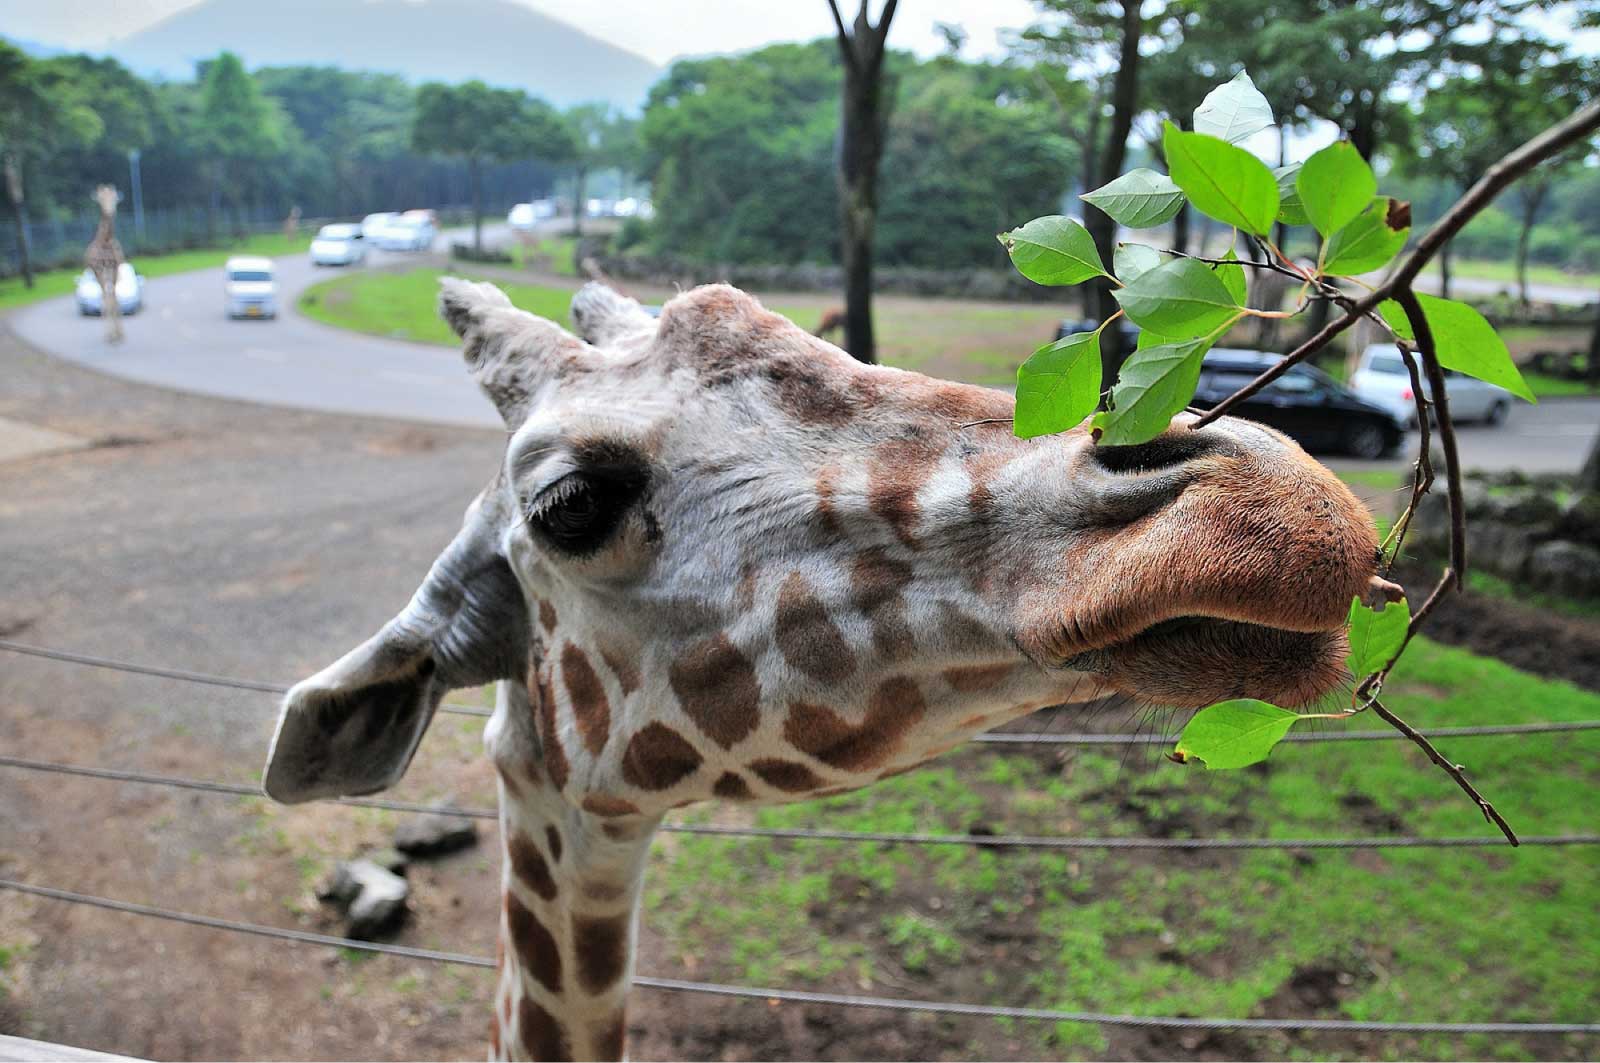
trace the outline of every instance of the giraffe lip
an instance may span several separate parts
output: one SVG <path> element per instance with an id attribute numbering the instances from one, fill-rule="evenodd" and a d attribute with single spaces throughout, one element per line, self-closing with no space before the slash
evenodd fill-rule
<path id="1" fill-rule="evenodd" d="M 1164 620 L 1076 655 L 1063 662 L 1066 668 L 1093 673 L 1127 693 L 1164 704 L 1198 706 L 1234 697 L 1251 697 L 1291 706 L 1311 703 L 1343 683 L 1347 674 L 1343 662 L 1348 647 L 1342 629 L 1302 631 L 1237 620 L 1191 615 Z"/>

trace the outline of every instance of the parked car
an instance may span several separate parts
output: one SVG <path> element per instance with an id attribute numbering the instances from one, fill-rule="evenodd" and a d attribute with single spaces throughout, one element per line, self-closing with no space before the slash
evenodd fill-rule
<path id="1" fill-rule="evenodd" d="M 1350 382 L 1351 390 L 1367 401 L 1383 406 L 1408 424 L 1415 425 L 1416 411 L 1410 373 L 1406 365 L 1407 355 L 1394 344 L 1372 344 L 1363 351 Z M 1450 370 L 1445 370 L 1446 392 L 1453 421 L 1479 421 L 1491 425 L 1502 424 L 1510 411 L 1513 396 L 1505 389 Z M 1424 397 L 1431 397 L 1427 382 L 1423 379 Z"/>
<path id="2" fill-rule="evenodd" d="M 394 218 L 386 224 L 378 228 L 372 240 L 380 249 L 394 251 L 421 251 L 430 249 L 436 236 L 436 226 L 426 217 L 402 215 Z"/>
<path id="3" fill-rule="evenodd" d="M 538 220 L 534 204 L 530 202 L 515 204 L 508 213 L 507 222 L 514 230 L 525 231 L 532 230 L 536 225 Z"/>
<path id="4" fill-rule="evenodd" d="M 1389 455 L 1403 443 L 1407 431 L 1405 422 L 1383 406 L 1362 399 L 1317 368 L 1301 364 L 1293 368 L 1253 396 L 1231 409 L 1234 415 L 1275 428 L 1301 443 L 1307 450 L 1340 452 L 1367 459 Z M 1203 409 L 1216 405 L 1279 360 L 1278 356 L 1247 350 L 1216 348 L 1204 355 L 1193 405 Z"/>
<path id="5" fill-rule="evenodd" d="M 120 311 L 124 315 L 134 314 L 143 308 L 144 277 L 138 275 L 130 263 L 123 262 L 118 268 L 114 289 Z M 96 316 L 102 313 L 103 293 L 99 281 L 91 271 L 86 269 L 78 277 L 75 290 L 76 302 L 81 315 Z"/>
<path id="6" fill-rule="evenodd" d="M 375 238 L 378 231 L 392 223 L 399 215 L 394 212 L 382 212 L 366 215 L 360 224 L 361 231 L 364 239 L 372 242 Z"/>
<path id="7" fill-rule="evenodd" d="M 1059 340 L 1075 333 L 1092 332 L 1099 328 L 1099 322 L 1091 319 L 1063 319 L 1058 325 L 1054 339 Z M 1119 332 L 1123 341 L 1123 350 L 1130 353 L 1135 350 L 1140 330 L 1125 318 L 1119 318 L 1114 326 Z"/>
<path id="8" fill-rule="evenodd" d="M 330 224 L 322 227 L 312 241 L 310 251 L 313 264 L 321 266 L 351 265 L 364 261 L 366 254 L 366 242 L 360 225 L 348 224 Z"/>
<path id="9" fill-rule="evenodd" d="M 273 263 L 269 258 L 253 256 L 236 256 L 228 259 L 225 265 L 224 301 L 225 313 L 229 318 L 275 318 L 277 313 L 276 292 Z"/>

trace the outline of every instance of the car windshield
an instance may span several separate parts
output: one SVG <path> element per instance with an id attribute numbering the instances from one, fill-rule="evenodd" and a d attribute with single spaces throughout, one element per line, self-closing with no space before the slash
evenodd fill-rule
<path id="1" fill-rule="evenodd" d="M 1373 372 L 1388 375 L 1408 375 L 1408 371 L 1402 358 L 1397 354 L 1376 354 L 1370 359 L 1368 367 Z"/>
<path id="2" fill-rule="evenodd" d="M 259 270 L 234 270 L 229 273 L 229 280 L 237 282 L 268 282 L 272 281 L 272 275 L 269 271 Z"/>

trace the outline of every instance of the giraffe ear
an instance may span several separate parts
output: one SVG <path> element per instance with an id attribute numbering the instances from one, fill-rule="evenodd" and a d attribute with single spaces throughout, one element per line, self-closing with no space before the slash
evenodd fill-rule
<path id="1" fill-rule="evenodd" d="M 264 791 L 284 804 L 370 793 L 390 786 L 402 776 L 439 704 L 448 691 L 518 675 L 528 654 L 530 634 L 528 614 L 521 588 L 498 546 L 498 521 L 488 509 L 486 492 L 469 510 L 462 530 L 438 558 L 406 608 L 367 641 L 324 670 L 292 687 L 284 700 L 265 770 Z"/>

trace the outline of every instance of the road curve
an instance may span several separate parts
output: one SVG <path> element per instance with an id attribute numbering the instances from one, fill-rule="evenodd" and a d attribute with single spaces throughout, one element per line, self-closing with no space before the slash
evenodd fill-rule
<path id="1" fill-rule="evenodd" d="M 307 254 L 276 257 L 280 314 L 275 320 L 229 320 L 223 313 L 222 270 L 214 268 L 146 280 L 144 311 L 124 319 L 125 341 L 117 346 L 106 344 L 100 319 L 80 316 L 71 296 L 42 301 L 11 314 L 10 326 L 22 340 L 50 354 L 114 376 L 210 396 L 328 412 L 381 416 L 452 425 L 501 427 L 499 416 L 469 377 L 457 353 L 449 348 L 370 336 L 313 322 L 293 309 L 300 294 L 308 285 L 337 274 L 336 270 L 313 267 Z M 373 251 L 368 261 L 375 266 L 396 264 L 407 256 Z"/>

